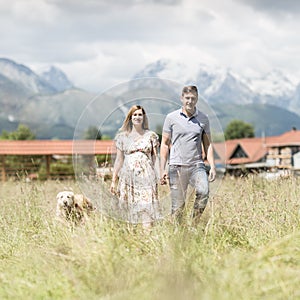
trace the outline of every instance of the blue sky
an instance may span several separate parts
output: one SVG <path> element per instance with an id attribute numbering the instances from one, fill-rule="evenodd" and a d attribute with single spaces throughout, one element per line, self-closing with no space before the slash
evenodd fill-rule
<path id="1" fill-rule="evenodd" d="M 296 0 L 200 0 L 116 0 L 112 1 L 94 0 L 0 0 L 0 56 L 12 59 L 28 66 L 37 71 L 48 65 L 54 65 L 62 69 L 76 86 L 92 91 L 98 92 L 128 80 L 147 65 L 160 59 L 168 59 L 184 63 L 192 69 L 201 63 L 213 66 L 227 67 L 240 74 L 248 76 L 257 76 L 268 72 L 275 68 L 281 69 L 296 82 L 300 82 L 300 1 Z M 183 72 L 189 72 L 187 67 Z"/>

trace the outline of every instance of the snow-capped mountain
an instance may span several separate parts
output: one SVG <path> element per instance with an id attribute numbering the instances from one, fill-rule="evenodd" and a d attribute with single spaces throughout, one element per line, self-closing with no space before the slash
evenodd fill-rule
<path id="1" fill-rule="evenodd" d="M 273 105 L 298 113 L 300 116 L 300 102 L 294 99 L 299 99 L 297 88 L 297 84 L 293 83 L 281 70 L 275 70 L 265 75 L 255 78 L 247 78 L 235 73 L 228 69 L 217 67 L 213 67 L 202 64 L 195 64 L 192 66 L 181 63 L 177 63 L 170 60 L 160 60 L 148 65 L 142 70 L 134 76 L 134 78 L 155 76 L 166 79 L 174 80 L 183 84 L 194 84 L 198 86 L 200 94 L 211 104 L 219 104 L 226 103 L 243 105 L 244 104 L 257 103 Z"/>
<path id="2" fill-rule="evenodd" d="M 21 64 L 19 64 L 11 60 L 4 58 L 0 58 L 0 74 L 5 77 L 9 80 L 25 90 L 28 91 L 28 94 L 39 93 L 51 93 L 55 92 L 55 89 L 29 68 Z"/>
<path id="3" fill-rule="evenodd" d="M 276 106 L 285 108 L 291 111 L 295 112 L 295 108 L 298 114 L 300 114 L 300 103 L 298 103 L 298 107 L 292 105 L 292 100 L 296 91 L 296 84 L 291 81 L 281 70 L 276 69 L 268 73 L 259 77 L 253 78 L 241 79 L 246 83 L 256 96 L 260 103 L 264 103 L 271 104 Z"/>
<path id="4" fill-rule="evenodd" d="M 56 110 L 58 115 L 62 113 L 59 105 L 53 107 L 49 107 L 48 103 L 41 101 L 39 97 L 47 97 L 51 99 L 57 96 L 63 91 L 72 86 L 64 73 L 57 69 L 51 69 L 42 76 L 39 75 L 26 66 L 6 58 L 0 58 L 0 135 L 3 130 L 13 130 L 20 122 L 26 124 L 31 123 L 38 130 L 44 126 L 51 133 L 52 126 L 55 120 L 47 120 L 48 113 L 50 108 Z M 85 98 L 90 99 L 91 96 L 82 90 L 81 103 Z M 69 133 L 73 131 L 68 128 L 68 123 L 59 125 Z M 76 89 L 69 89 L 73 93 L 71 98 L 77 99 Z M 61 107 L 66 97 L 66 95 L 62 94 L 61 99 Z M 28 113 L 27 108 L 34 106 Z M 43 116 L 43 120 L 39 121 L 39 116 Z M 61 133 L 60 137 L 65 137 Z M 74 104 L 69 107 L 74 106 Z"/>
<path id="5" fill-rule="evenodd" d="M 296 88 L 295 92 L 294 92 L 290 102 L 289 109 L 290 107 L 290 110 L 297 112 L 299 112 L 300 115 L 300 108 L 299 110 L 300 102 L 300 83 L 299 83 Z"/>
<path id="6" fill-rule="evenodd" d="M 140 80 L 132 80 L 128 90 L 124 91 L 125 99 L 153 98 L 162 99 L 176 99 L 180 94 L 182 85 L 191 84 L 198 86 L 200 95 L 204 97 L 213 108 L 224 128 L 233 118 L 240 118 L 255 125 L 257 135 L 264 134 L 275 135 L 280 134 L 288 130 L 293 126 L 300 128 L 300 83 L 296 84 L 283 72 L 276 70 L 258 78 L 246 78 L 228 69 L 202 64 L 180 62 L 169 60 L 160 60 L 148 65 L 132 77 Z M 36 130 L 38 138 L 71 138 L 78 119 L 89 101 L 95 96 L 88 92 L 74 88 L 64 73 L 55 67 L 51 67 L 38 74 L 27 67 L 5 58 L 0 58 L 0 135 L 2 130 L 13 130 L 20 122 L 31 125 Z M 113 95 L 109 95 L 104 108 L 100 106 L 93 112 L 97 116 L 88 121 L 100 121 L 105 118 L 105 113 L 115 110 L 121 100 Z M 160 102 L 153 101 L 151 110 L 158 114 L 165 115 L 171 107 Z"/>
<path id="7" fill-rule="evenodd" d="M 210 102 L 215 104 L 228 103 L 228 102 L 236 104 L 247 104 L 255 102 L 255 96 L 248 86 L 243 83 L 237 76 L 229 71 L 225 71 L 227 72 L 223 72 L 222 76 L 215 77 L 211 83 L 203 92 L 204 97 L 210 101 Z M 201 77 L 199 78 L 203 78 L 202 72 L 200 70 Z M 208 76 L 212 78 L 212 75 Z"/>
<path id="8" fill-rule="evenodd" d="M 237 75 L 228 70 L 218 67 L 209 66 L 202 64 L 186 65 L 182 63 L 177 63 L 170 61 L 163 64 L 167 67 L 160 71 L 158 75 L 163 78 L 176 78 L 180 82 L 187 84 L 193 84 L 197 85 L 200 93 L 203 97 L 210 100 L 215 103 L 222 103 L 229 97 L 225 96 L 229 93 L 231 98 L 231 102 L 246 103 L 252 102 L 251 90 L 241 81 Z M 233 92 L 239 91 L 237 96 Z"/>
<path id="9" fill-rule="evenodd" d="M 255 95 L 247 85 L 242 81 L 241 81 L 237 75 L 228 70 L 220 68 L 207 66 L 203 64 L 199 65 L 195 64 L 192 66 L 168 60 L 161 60 L 147 66 L 140 72 L 133 77 L 135 78 L 156 76 L 162 78 L 176 81 L 183 84 L 194 84 L 198 86 L 199 92 L 202 96 L 210 102 L 215 104 L 218 103 L 228 103 L 226 102 L 242 104 L 251 103 L 255 100 Z"/>
<path id="10" fill-rule="evenodd" d="M 73 87 L 73 84 L 70 82 L 65 73 L 62 72 L 59 68 L 52 66 L 51 66 L 46 69 L 42 70 L 40 74 L 41 78 L 54 88 L 57 92 L 61 92 L 71 88 Z"/>
<path id="11" fill-rule="evenodd" d="M 295 90 L 295 85 L 282 71 L 278 69 L 274 69 L 274 70 L 260 77 L 252 78 L 248 78 L 246 84 L 250 87 L 252 91 L 263 96 L 263 95 L 274 96 L 291 96 Z"/>

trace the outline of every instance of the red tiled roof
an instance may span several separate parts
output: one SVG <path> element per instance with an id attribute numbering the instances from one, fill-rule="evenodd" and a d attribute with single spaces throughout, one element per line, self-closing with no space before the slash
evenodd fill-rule
<path id="1" fill-rule="evenodd" d="M 220 145 L 214 144 L 215 150 L 221 158 L 221 160 L 227 164 L 242 164 L 256 162 L 262 159 L 267 153 L 267 148 L 265 144 L 265 140 L 261 138 L 246 138 L 242 139 L 238 139 L 230 140 L 225 141 L 225 154 L 223 151 L 223 155 L 218 152 Z M 240 146 L 245 153 L 246 153 L 247 157 L 232 157 L 234 153 L 239 146 Z"/>
<path id="2" fill-rule="evenodd" d="M 28 140 L 20 141 L 4 140 L 0 140 L 0 155 L 51 155 L 55 154 L 60 155 L 85 154 L 109 154 L 116 151 L 114 149 L 114 144 L 112 140 L 96 140 L 98 141 L 90 140 Z"/>
<path id="3" fill-rule="evenodd" d="M 268 148 L 278 146 L 291 146 L 295 145 L 300 146 L 300 130 L 292 130 L 278 136 L 274 136 L 257 138 L 248 138 L 240 139 L 228 140 L 223 143 L 214 143 L 214 148 L 219 156 L 221 161 L 227 164 L 241 164 L 258 162 L 259 161 L 266 156 L 268 152 Z M 239 145 L 247 155 L 248 157 L 237 158 L 231 157 L 234 153 Z M 226 148 L 225 152 L 219 149 Z"/>
<path id="4" fill-rule="evenodd" d="M 245 139 L 242 139 L 238 142 L 247 155 L 249 157 L 243 158 L 231 158 L 232 154 L 229 158 L 229 163 L 232 164 L 236 164 L 247 163 L 256 162 L 262 159 L 267 153 L 267 149 L 265 145 L 263 140 L 260 138 L 249 138 Z"/>
<path id="5" fill-rule="evenodd" d="M 52 155 L 56 154 L 61 155 L 84 154 L 106 154 L 115 153 L 114 142 L 111 140 L 74 140 L 32 140 L 20 141 L 0 140 L 0 155 Z M 223 143 L 214 143 L 213 146 L 215 151 L 219 157 L 218 161 L 221 163 L 230 164 L 237 164 L 252 163 L 260 161 L 268 152 L 268 148 L 278 146 L 287 146 L 300 145 L 300 130 L 293 130 L 278 136 L 259 138 L 246 138 L 242 139 L 228 140 Z M 243 158 L 231 158 L 234 152 L 239 145 L 247 155 L 249 157 Z"/>
<path id="6" fill-rule="evenodd" d="M 295 146 L 293 145 L 299 146 L 300 144 L 300 130 L 293 130 L 286 132 L 281 135 L 272 137 L 268 137 L 267 144 L 267 146 L 271 147 L 278 146 Z"/>

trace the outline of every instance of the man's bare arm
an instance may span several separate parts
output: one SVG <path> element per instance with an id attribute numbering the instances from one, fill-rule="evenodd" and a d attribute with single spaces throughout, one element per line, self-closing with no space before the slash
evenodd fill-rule
<path id="1" fill-rule="evenodd" d="M 214 158 L 213 147 L 211 141 L 211 137 L 205 133 L 204 132 L 202 141 L 203 143 L 203 147 L 205 152 L 206 158 L 210 166 L 209 179 L 209 181 L 214 181 L 216 176 L 216 171 Z"/>
<path id="2" fill-rule="evenodd" d="M 167 175 L 166 164 L 168 159 L 169 153 L 170 144 L 171 142 L 170 135 L 166 133 L 164 133 L 163 132 L 162 137 L 160 152 L 160 169 L 161 183 L 162 185 L 167 183 Z"/>

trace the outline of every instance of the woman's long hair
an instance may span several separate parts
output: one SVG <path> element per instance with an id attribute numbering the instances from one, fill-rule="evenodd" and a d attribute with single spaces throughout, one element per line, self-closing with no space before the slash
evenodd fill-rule
<path id="1" fill-rule="evenodd" d="M 132 116 L 135 111 L 141 109 L 143 113 L 143 119 L 142 128 L 146 130 L 148 130 L 149 129 L 148 118 L 145 111 L 143 107 L 139 105 L 133 105 L 129 110 L 129 111 L 125 119 L 121 128 L 120 127 L 120 131 L 125 132 L 131 132 L 133 126 L 132 121 Z"/>

